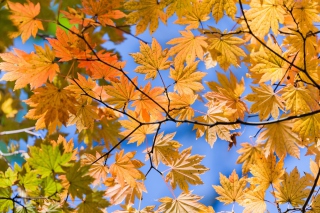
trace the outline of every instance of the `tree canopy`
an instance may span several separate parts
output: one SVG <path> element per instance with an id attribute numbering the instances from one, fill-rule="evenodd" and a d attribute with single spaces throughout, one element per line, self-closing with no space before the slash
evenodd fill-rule
<path id="1" fill-rule="evenodd" d="M 320 146 L 320 75 L 319 62 L 320 54 L 319 24 L 320 0 L 83 0 L 11 0 L 1 0 L 0 5 L 0 81 L 0 212 L 40 213 L 49 212 L 60 212 L 101 213 L 109 211 L 120 213 L 215 213 L 214 207 L 200 201 L 203 197 L 192 190 L 205 183 L 218 195 L 215 199 L 226 205 L 225 211 L 234 212 L 234 205 L 241 205 L 244 213 L 276 212 L 281 213 L 302 212 L 315 213 L 320 212 Z M 219 152 L 237 151 L 239 155 L 235 165 L 240 163 L 242 170 L 234 170 L 228 174 L 219 173 L 220 183 L 212 186 L 202 180 L 202 176 L 211 168 L 203 163 L 206 156 L 193 152 L 194 147 L 215 148 L 215 143 L 226 143 L 229 147 Z M 146 182 L 157 182 L 149 176 L 151 171 L 162 177 L 171 196 L 158 197 L 154 203 L 144 203 L 143 198 L 153 187 L 146 187 Z M 192 126 L 192 141 L 203 137 L 207 143 L 194 143 L 189 147 L 182 146 L 186 143 L 174 137 L 187 125 Z M 118 45 L 130 37 L 140 49 L 125 56 Z M 310 164 L 287 169 L 288 156 L 298 159 L 306 158 L 301 151 L 310 157 Z M 164 41 L 160 35 L 178 31 L 180 35 Z M 124 147 L 131 143 L 136 144 L 136 150 L 129 150 Z M 124 57 L 129 57 L 135 65 L 128 65 Z M 245 139 L 242 135 L 248 131 L 253 136 Z M 175 128 L 166 128 L 174 123 Z"/>

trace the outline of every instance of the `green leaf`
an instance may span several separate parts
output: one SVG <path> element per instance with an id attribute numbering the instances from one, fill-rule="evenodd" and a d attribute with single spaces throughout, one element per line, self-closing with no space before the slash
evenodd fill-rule
<path id="1" fill-rule="evenodd" d="M 104 191 L 98 191 L 87 195 L 85 199 L 77 206 L 78 212 L 79 213 L 84 213 L 93 212 L 98 213 L 102 213 L 105 212 L 101 210 L 101 208 L 103 209 L 109 206 L 110 204 L 104 197 L 103 199 Z"/>
<path id="2" fill-rule="evenodd" d="M 0 171 L 0 187 L 4 188 L 9 187 L 11 187 L 17 179 L 17 172 L 15 172 L 10 168 L 8 168 L 5 173 L 4 173 Z"/>
<path id="3" fill-rule="evenodd" d="M 41 148 L 35 147 L 30 147 L 30 157 L 28 161 L 32 167 L 36 170 L 38 174 L 41 174 L 42 178 L 46 177 L 53 173 L 65 173 L 65 172 L 62 167 L 62 166 L 67 167 L 71 165 L 67 162 L 69 162 L 72 156 L 72 153 L 62 153 L 59 148 L 59 146 L 41 145 Z"/>
<path id="4" fill-rule="evenodd" d="M 9 210 L 13 208 L 13 201 L 11 199 L 11 188 L 0 188 L 0 212 L 9 212 Z"/>
<path id="5" fill-rule="evenodd" d="M 82 199 L 83 195 L 84 194 L 88 194 L 92 193 L 92 189 L 90 188 L 90 184 L 93 182 L 94 178 L 90 177 L 88 173 L 90 166 L 82 166 L 81 167 L 80 162 L 76 162 L 73 167 L 71 167 L 67 170 L 66 171 L 66 175 L 61 175 L 60 177 L 62 180 L 62 184 L 64 188 L 68 188 L 68 192 L 71 196 L 73 198 L 78 197 Z"/>

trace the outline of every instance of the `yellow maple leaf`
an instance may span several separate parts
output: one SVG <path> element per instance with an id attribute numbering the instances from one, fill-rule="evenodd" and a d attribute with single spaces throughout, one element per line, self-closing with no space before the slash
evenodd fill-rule
<path id="1" fill-rule="evenodd" d="M 37 3 L 35 6 L 32 2 L 28 1 L 29 2 L 23 4 L 19 3 L 15 3 L 9 1 L 7 2 L 12 13 L 9 17 L 16 26 L 18 26 L 20 32 L 17 36 L 21 33 L 21 37 L 23 44 L 27 40 L 28 40 L 30 36 L 36 37 L 38 30 L 38 29 L 43 30 L 44 30 L 43 26 L 41 21 L 36 19 L 35 17 L 40 14 L 40 3 Z"/>
<path id="2" fill-rule="evenodd" d="M 109 170 L 107 166 L 105 164 L 105 159 L 104 157 L 97 161 L 95 161 L 101 157 L 101 155 L 97 150 L 95 156 L 88 153 L 85 153 L 82 155 L 81 162 L 82 165 L 88 165 L 90 166 L 89 171 L 88 170 L 90 176 L 94 178 L 94 180 L 92 184 L 95 186 L 103 182 L 107 179 L 107 174 Z"/>
<path id="3" fill-rule="evenodd" d="M 121 203 L 124 199 L 126 204 L 126 205 L 130 206 L 130 205 L 134 204 L 135 197 L 136 198 L 140 200 L 142 199 L 142 193 L 147 191 L 143 182 L 140 182 L 136 181 L 136 183 L 134 187 L 133 187 L 126 183 L 123 187 L 121 184 L 117 183 L 114 185 L 107 188 L 106 191 L 105 196 L 110 197 L 110 201 L 113 205 L 117 205 Z M 145 212 L 148 213 L 150 212 Z"/>
<path id="4" fill-rule="evenodd" d="M 197 138 L 202 137 L 205 133 L 205 139 L 209 144 L 212 148 L 218 136 L 220 139 L 232 142 L 230 130 L 234 130 L 238 127 L 235 125 L 218 125 L 211 127 L 209 127 L 202 125 L 195 124 L 192 130 L 197 129 L 196 136 Z M 225 122 L 230 122 L 230 120 L 229 120 L 233 115 L 235 111 L 227 107 L 226 107 L 224 103 L 222 103 L 222 104 L 210 107 L 206 115 L 198 117 L 195 118 L 196 121 L 204 123 L 213 124 L 220 121 Z"/>
<path id="5" fill-rule="evenodd" d="M 167 42 L 167 44 L 174 45 L 176 46 L 172 47 L 171 47 L 168 53 L 170 55 L 176 55 L 174 60 L 178 62 L 176 63 L 182 63 L 185 61 L 189 64 L 195 61 L 196 57 L 197 57 L 201 60 L 203 60 L 203 56 L 206 49 L 207 48 L 206 37 L 202 36 L 194 36 L 194 34 L 190 31 L 180 31 L 179 30 L 180 34 L 184 37 L 174 38 Z"/>
<path id="6" fill-rule="evenodd" d="M 315 162 L 320 162 L 318 161 L 320 160 L 316 159 L 320 157 L 318 156 L 317 155 L 315 160 L 317 161 L 315 161 L 311 159 L 310 160 L 310 170 L 313 176 L 312 180 L 313 182 L 316 178 L 320 168 L 319 165 L 320 164 Z M 317 185 L 318 187 L 320 184 L 320 180 L 318 180 Z M 319 152 L 319 151 L 316 147 L 316 151 Z M 314 153 L 315 155 L 318 153 Z M 308 154 L 307 152 L 306 155 Z"/>
<path id="7" fill-rule="evenodd" d="M 254 34 L 258 36 L 264 36 L 268 33 L 269 33 L 270 28 L 271 28 L 274 34 L 277 36 L 279 27 L 279 22 L 281 25 L 284 21 L 284 16 L 286 12 L 283 6 L 283 0 L 266 0 L 262 1 L 258 0 L 252 0 L 250 3 L 250 8 L 249 10 L 245 12 L 246 17 L 249 22 L 250 27 Z"/>
<path id="8" fill-rule="evenodd" d="M 243 176 L 240 180 L 235 170 L 233 170 L 233 171 L 229 177 L 229 178 L 220 173 L 220 182 L 221 186 L 219 185 L 213 185 L 213 187 L 220 196 L 215 199 L 217 199 L 225 204 L 230 204 L 236 202 L 241 203 L 243 200 L 244 189 L 246 186 L 246 180 Z"/>
<path id="9" fill-rule="evenodd" d="M 300 30 L 305 33 L 309 32 L 310 30 L 314 28 L 313 22 L 320 22 L 319 9 L 319 2 L 317 2 L 306 0 L 302 0 L 297 2 L 296 2 L 293 7 L 292 13 L 296 23 L 298 24 Z"/>
<path id="10" fill-rule="evenodd" d="M 150 34 L 154 33 L 158 27 L 159 23 L 158 19 L 160 18 L 161 21 L 166 24 L 167 19 L 167 15 L 163 12 L 163 9 L 167 6 L 165 1 L 161 0 L 162 1 L 146 0 L 130 0 L 124 4 L 125 9 L 133 12 L 127 15 L 126 20 L 128 24 L 136 24 L 136 35 L 143 33 L 149 25 L 149 30 Z"/>
<path id="11" fill-rule="evenodd" d="M 320 212 L 320 195 L 317 195 L 313 200 L 311 205 L 311 209 L 306 212 L 308 213 L 316 213 Z"/>
<path id="12" fill-rule="evenodd" d="M 154 37 L 152 40 L 151 47 L 150 47 L 146 44 L 145 43 L 140 41 L 140 52 L 136 53 L 132 53 L 130 54 L 134 59 L 135 62 L 142 65 L 143 66 L 138 66 L 135 70 L 135 72 L 139 73 L 146 74 L 145 79 L 147 79 L 152 78 L 152 79 L 156 78 L 157 74 L 158 74 L 159 70 L 165 70 L 169 68 L 170 66 L 170 61 L 168 61 L 169 56 L 167 50 L 162 50 L 161 46 Z"/>
<path id="13" fill-rule="evenodd" d="M 175 69 L 171 68 L 170 71 L 170 78 L 171 78 L 176 81 L 175 82 L 174 89 L 178 91 L 181 94 L 185 93 L 188 94 L 196 92 L 198 92 L 204 89 L 204 88 L 201 82 L 203 77 L 207 74 L 206 73 L 198 71 L 196 71 L 199 60 L 195 62 L 191 63 L 185 67 L 184 66 L 183 64 L 179 63 L 175 63 Z"/>
<path id="14" fill-rule="evenodd" d="M 209 169 L 202 165 L 200 163 L 204 157 L 205 156 L 195 155 L 191 156 L 191 147 L 189 147 L 181 152 L 178 157 L 171 162 L 167 165 L 171 168 L 170 172 L 166 175 L 166 179 L 165 177 L 166 182 L 170 181 L 170 183 L 173 189 L 175 189 L 177 185 L 185 192 L 188 192 L 189 188 L 188 183 L 194 185 L 204 184 L 199 176 L 201 174 L 202 174 L 208 170 Z"/>
<path id="15" fill-rule="evenodd" d="M 209 20 L 210 17 L 208 16 L 210 11 L 210 8 L 207 7 L 207 5 L 203 5 L 203 2 L 195 1 L 192 2 L 192 7 L 188 7 L 186 8 L 182 17 L 178 17 L 178 19 L 173 23 L 177 24 L 184 25 L 188 24 L 189 25 L 184 29 L 189 30 L 198 28 L 201 23 L 202 25 L 202 22 Z"/>
<path id="16" fill-rule="evenodd" d="M 242 203 L 240 203 L 240 205 L 245 207 L 244 212 L 247 213 L 265 213 L 267 206 L 265 200 L 265 191 L 259 190 L 260 191 L 255 190 L 255 186 L 251 186 L 249 190 L 245 193 L 244 194 L 244 199 Z"/>
<path id="17" fill-rule="evenodd" d="M 158 209 L 159 212 L 168 213 L 176 212 L 183 213 L 208 213 L 207 208 L 207 207 L 202 204 L 198 202 L 202 197 L 192 194 L 191 195 L 192 191 L 190 192 L 183 192 L 175 199 L 173 199 L 169 197 L 164 197 L 159 199 L 158 201 L 161 202 L 161 203 Z"/>
<path id="18" fill-rule="evenodd" d="M 298 146 L 296 144 L 300 142 L 300 139 L 299 139 L 297 134 L 293 133 L 291 130 L 293 125 L 292 121 L 285 121 L 281 122 L 265 125 L 264 126 L 260 134 L 259 133 L 258 141 L 263 142 L 261 141 L 265 141 L 265 145 L 264 152 L 267 157 L 270 153 L 272 156 L 274 151 L 276 153 L 278 157 L 285 156 L 288 154 L 299 159 L 300 157 L 300 150 Z"/>
<path id="19" fill-rule="evenodd" d="M 255 74 L 261 75 L 260 78 L 259 83 L 266 82 L 270 80 L 271 80 L 271 84 L 275 84 L 274 83 L 282 80 L 286 74 L 289 66 L 285 61 L 264 47 L 261 47 L 259 51 L 250 55 L 250 59 L 252 64 L 253 64 L 251 68 L 250 67 L 250 72 L 252 72 Z M 282 54 L 282 52 L 281 48 L 270 39 L 269 39 L 266 45 L 272 49 L 272 50 L 280 55 L 285 58 L 287 57 L 286 54 Z"/>
<path id="20" fill-rule="evenodd" d="M 255 189 L 255 191 L 265 191 L 270 185 L 271 183 L 274 187 L 275 186 L 279 185 L 282 180 L 281 179 L 284 173 L 283 164 L 284 166 L 284 157 L 281 158 L 277 164 L 276 161 L 276 156 L 272 155 L 269 155 L 267 159 L 264 155 L 260 155 L 256 160 L 254 164 L 250 167 L 250 171 L 253 176 L 253 177 L 248 179 L 248 182 L 250 182 L 250 184 L 257 185 Z"/>
<path id="21" fill-rule="evenodd" d="M 166 134 L 165 136 L 163 132 L 162 132 L 158 134 L 154 143 L 152 156 L 152 160 L 155 167 L 158 167 L 161 161 L 162 163 L 167 165 L 173 162 L 171 161 L 178 158 L 179 156 L 178 148 L 182 146 L 178 141 L 172 140 L 175 135 L 175 133 Z M 150 157 L 147 154 L 146 157 Z M 149 150 L 146 151 L 150 151 L 150 148 Z"/>
<path id="22" fill-rule="evenodd" d="M 253 93 L 246 96 L 245 99 L 251 102 L 254 102 L 250 108 L 250 113 L 259 113 L 259 117 L 261 121 L 267 119 L 271 112 L 272 118 L 277 119 L 279 115 L 279 109 L 284 110 L 284 103 L 283 99 L 274 92 L 271 86 L 270 86 L 263 83 L 258 87 L 251 86 Z"/>
<path id="23" fill-rule="evenodd" d="M 145 141 L 147 134 L 151 134 L 155 133 L 156 129 L 157 129 L 157 125 L 151 125 L 151 124 L 140 126 L 137 130 L 138 125 L 139 127 L 139 123 L 132 119 L 133 118 L 128 117 L 129 120 L 120 120 L 121 125 L 126 129 L 120 133 L 121 135 L 125 136 L 129 135 L 131 133 L 131 134 L 129 137 L 130 138 L 128 142 L 128 143 L 132 143 L 137 142 L 137 146 L 138 146 L 143 142 Z M 128 110 L 127 113 L 137 120 L 142 121 L 141 117 L 142 116 L 138 117 L 136 112 Z M 131 132 L 134 130 L 135 129 L 136 129 L 132 134 Z"/>
<path id="24" fill-rule="evenodd" d="M 57 125 L 60 126 L 62 124 L 66 125 L 69 119 L 70 114 L 76 115 L 76 109 L 75 105 L 77 102 L 72 92 L 66 89 L 57 88 L 53 84 L 47 83 L 45 87 L 41 87 L 34 90 L 34 94 L 28 99 L 23 101 L 28 105 L 33 108 L 24 116 L 33 120 L 37 119 L 36 125 L 36 129 L 41 129 L 47 127 L 50 133 L 54 132 Z"/>
<path id="25" fill-rule="evenodd" d="M 303 205 L 305 201 L 304 199 L 309 196 L 310 189 L 305 188 L 312 185 L 311 184 L 310 179 L 309 180 L 306 175 L 300 178 L 300 176 L 299 172 L 296 166 L 289 174 L 287 172 L 283 175 L 281 179 L 283 180 L 280 186 L 275 186 L 276 191 L 275 194 L 276 199 L 277 197 L 277 202 L 279 202 L 279 204 L 289 203 L 294 207 L 298 207 L 299 205 Z"/>
<path id="26" fill-rule="evenodd" d="M 235 19 L 235 15 L 237 11 L 236 2 L 238 1 L 232 0 L 207 0 L 205 1 L 210 1 L 213 3 L 212 14 L 212 15 L 216 21 L 216 23 L 224 16 L 224 12 L 225 10 L 226 14 L 234 20 Z"/>
<path id="27" fill-rule="evenodd" d="M 144 175 L 141 171 L 137 170 L 144 165 L 141 161 L 134 159 L 132 159 L 134 156 L 136 152 L 129 152 L 124 154 L 124 150 L 119 151 L 121 152 L 115 154 L 115 161 L 114 163 L 110 165 L 110 174 L 114 177 L 115 177 L 121 186 L 125 186 L 125 182 L 131 186 L 131 187 L 135 187 L 136 185 L 136 180 L 141 180 L 146 179 Z"/>
<path id="28" fill-rule="evenodd" d="M 93 81 L 89 76 L 87 80 L 83 75 L 82 75 L 78 73 L 78 79 L 69 80 L 71 84 L 65 88 L 75 93 L 75 97 L 76 97 L 78 101 L 82 101 L 82 100 L 88 103 L 89 104 L 91 104 L 92 100 L 92 98 L 90 97 L 98 98 L 98 94 L 95 93 L 94 90 L 95 87 L 98 87 L 95 81 Z M 85 92 L 86 93 L 92 97 L 84 96 Z"/>
<path id="29" fill-rule="evenodd" d="M 114 82 L 116 81 L 111 81 L 111 85 L 106 86 L 105 89 L 108 95 L 112 96 L 111 97 L 107 99 L 107 103 L 111 104 L 115 104 L 115 108 L 117 109 L 126 108 L 128 105 L 130 101 L 138 99 L 140 93 L 135 90 L 135 86 L 124 76 L 121 76 L 120 81 Z M 134 84 L 137 84 L 137 78 L 133 78 L 132 80 Z"/>
<path id="30" fill-rule="evenodd" d="M 177 118 L 177 119 L 182 120 L 186 119 L 191 120 L 194 116 L 194 111 L 192 107 L 191 106 L 196 100 L 198 97 L 198 95 L 192 94 L 181 94 L 181 95 L 177 93 L 169 93 L 170 105 L 169 114 L 174 118 L 178 117 Z M 176 124 L 179 125 L 179 123 Z"/>
<path id="31" fill-rule="evenodd" d="M 236 110 L 234 114 L 235 119 L 241 118 L 242 119 L 244 118 L 244 114 L 248 111 L 246 104 L 241 100 L 241 96 L 245 89 L 244 83 L 244 79 L 242 78 L 240 82 L 238 83 L 236 78 L 234 74 L 230 71 L 230 77 L 229 79 L 226 75 L 219 73 L 217 73 L 218 79 L 218 83 L 219 81 L 221 85 L 215 82 L 206 82 L 212 91 L 213 92 L 208 92 L 204 95 L 207 99 L 212 101 L 216 103 L 217 105 L 223 103 L 225 103 L 227 107 L 231 108 Z"/>
<path id="32" fill-rule="evenodd" d="M 246 142 L 245 143 L 241 143 L 242 148 L 236 151 L 242 155 L 240 155 L 237 160 L 237 164 L 239 164 L 243 163 L 242 168 L 242 173 L 245 174 L 248 172 L 252 164 L 254 164 L 257 157 L 259 157 L 262 153 L 262 145 L 260 144 L 254 146 Z"/>
<path id="33" fill-rule="evenodd" d="M 222 69 L 226 70 L 228 69 L 230 65 L 234 65 L 235 67 L 239 67 L 240 63 L 239 61 L 241 56 L 246 56 L 246 54 L 239 46 L 245 43 L 245 42 L 242 38 L 236 37 L 231 34 L 226 34 L 215 28 L 209 26 L 210 30 L 205 30 L 204 32 L 208 38 L 208 49 L 212 51 L 215 51 L 217 55 L 217 60 L 219 64 Z"/>
<path id="34" fill-rule="evenodd" d="M 314 99 L 312 95 L 310 90 L 305 86 L 300 84 L 298 84 L 295 86 L 291 85 L 293 84 L 288 84 L 287 86 L 282 89 L 280 93 L 282 93 L 282 97 L 286 102 L 286 109 L 290 110 L 293 115 L 297 115 L 302 114 L 307 112 L 311 112 L 311 111 L 316 109 L 318 105 L 317 101 Z"/>
<path id="35" fill-rule="evenodd" d="M 172 16 L 175 12 L 178 17 L 182 17 L 185 13 L 186 11 L 191 9 L 193 1 L 194 0 L 189 1 L 181 0 L 168 0 L 169 4 L 166 10 L 166 15 L 167 13 L 168 17 Z"/>
<path id="36" fill-rule="evenodd" d="M 296 119 L 293 126 L 292 131 L 298 133 L 300 137 L 303 141 L 312 142 L 316 141 L 317 140 L 315 139 L 320 137 L 320 113 L 318 113 L 316 114 Z"/>

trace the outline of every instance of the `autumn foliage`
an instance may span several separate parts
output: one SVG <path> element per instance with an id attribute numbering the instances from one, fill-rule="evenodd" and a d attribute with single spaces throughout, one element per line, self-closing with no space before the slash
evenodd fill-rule
<path id="1" fill-rule="evenodd" d="M 97 213 L 111 211 L 122 213 L 174 213 L 214 213 L 214 207 L 202 202 L 202 196 L 192 192 L 197 185 L 208 184 L 201 178 L 210 168 L 202 162 L 206 156 L 192 152 L 193 146 L 200 146 L 204 149 L 213 148 L 215 143 L 227 143 L 228 147 L 220 152 L 236 149 L 239 155 L 236 163 L 242 165 L 242 170 L 217 174 L 221 183 L 209 186 L 219 202 L 226 204 L 225 211 L 234 212 L 234 205 L 240 206 L 245 213 L 283 212 L 320 213 L 320 146 L 320 93 L 319 44 L 320 0 L 91 0 L 49 1 L 45 0 L 9 1 L 0 1 L 0 67 L 1 71 L 0 100 L 0 212 L 64 212 Z M 145 203 L 142 198 L 155 188 L 146 187 L 146 182 L 151 180 L 150 171 L 161 176 L 171 196 L 154 198 L 155 203 Z M 107 48 L 110 43 L 121 44 L 127 37 L 132 37 L 140 50 L 129 54 L 136 66 L 128 66 L 122 58 L 121 50 Z M 193 139 L 204 138 L 207 143 L 195 143 L 189 147 L 183 146 L 185 141 L 177 141 L 175 132 L 182 131 L 185 124 L 193 127 Z M 180 36 L 165 41 L 153 34 L 173 20 L 168 30 L 185 29 L 179 31 Z M 305 157 L 300 150 L 311 158 L 309 165 L 287 169 L 286 163 L 289 156 L 299 159 Z M 134 143 L 145 151 L 125 149 L 128 143 Z M 240 137 L 250 130 L 252 138 Z M 25 49 L 33 43 L 33 52 Z M 173 123 L 176 129 L 165 128 Z M 23 45 L 12 45 L 21 41 Z M 22 147 L 20 141 L 29 146 Z M 13 156 L 21 157 L 18 162 Z"/>

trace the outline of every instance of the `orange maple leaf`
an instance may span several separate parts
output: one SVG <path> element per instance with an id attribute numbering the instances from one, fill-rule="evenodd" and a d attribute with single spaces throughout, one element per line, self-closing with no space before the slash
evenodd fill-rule
<path id="1" fill-rule="evenodd" d="M 121 5 L 121 1 L 99 0 L 83 0 L 82 3 L 83 7 L 85 7 L 81 10 L 86 14 L 91 16 L 95 16 L 102 26 L 111 25 L 111 26 L 115 26 L 114 21 L 113 23 L 112 19 L 118 19 L 122 18 L 126 16 L 126 14 L 125 14 L 119 10 L 113 10 L 116 8 L 120 6 Z"/>
<path id="2" fill-rule="evenodd" d="M 36 53 L 32 53 L 28 54 L 23 51 L 14 48 L 16 54 L 10 53 L 4 53 L 0 54 L 0 57 L 5 61 L 0 63 L 0 68 L 7 72 L 1 79 L 7 81 L 16 81 L 14 89 L 19 89 L 24 87 L 28 84 L 30 84 L 31 88 L 38 88 L 48 80 L 52 82 L 58 71 L 59 73 L 59 67 L 57 63 L 54 63 L 55 55 L 54 57 L 54 52 L 50 49 L 49 45 L 45 45 L 45 49 L 37 45 L 33 45 L 35 46 Z"/>
<path id="3" fill-rule="evenodd" d="M 66 125 L 69 119 L 69 114 L 76 114 L 75 104 L 78 103 L 74 97 L 72 92 L 68 90 L 55 87 L 53 84 L 47 83 L 45 87 L 38 88 L 34 90 L 34 94 L 28 99 L 23 102 L 34 108 L 29 110 L 25 117 L 33 120 L 37 119 L 36 125 L 36 129 L 41 129 L 47 127 L 50 133 L 54 132 L 57 126 L 61 126 L 61 124 Z"/>
<path id="4" fill-rule="evenodd" d="M 29 1 L 23 5 L 19 3 L 15 3 L 8 1 L 8 3 L 9 7 L 13 14 L 8 17 L 13 21 L 13 23 L 18 27 L 21 34 L 21 38 L 23 43 L 27 40 L 28 40 L 31 35 L 35 37 L 38 31 L 38 29 L 43 30 L 44 30 L 42 23 L 40 20 L 36 20 L 35 18 L 40 12 L 40 5 L 38 2 L 35 6 L 32 2 Z M 17 36 L 20 34 L 16 35 Z"/>
<path id="5" fill-rule="evenodd" d="M 146 179 L 144 175 L 141 171 L 137 170 L 144 165 L 141 161 L 134 159 L 132 159 L 134 156 L 136 152 L 129 152 L 125 154 L 124 155 L 124 150 L 119 151 L 121 152 L 115 154 L 115 163 L 111 164 L 110 168 L 110 172 L 113 177 L 115 177 L 122 187 L 125 186 L 125 182 L 131 186 L 131 187 L 135 187 L 136 185 L 136 180 L 141 180 Z"/>

